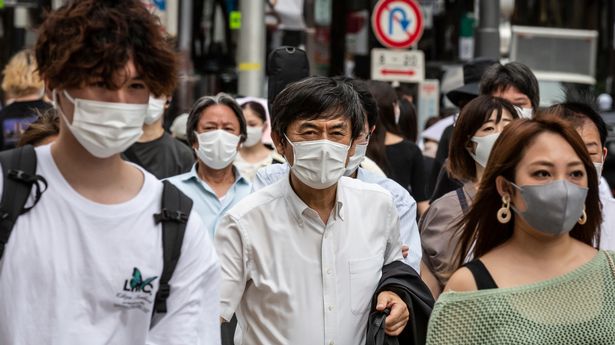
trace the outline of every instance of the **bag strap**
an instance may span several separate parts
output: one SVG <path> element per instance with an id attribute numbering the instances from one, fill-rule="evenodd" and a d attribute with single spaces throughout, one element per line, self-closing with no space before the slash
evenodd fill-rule
<path id="1" fill-rule="evenodd" d="M 385 331 L 385 321 L 386 317 L 390 314 L 390 309 L 387 308 L 383 311 L 373 311 L 370 315 L 368 319 L 368 326 L 366 332 L 366 345 L 384 345 L 386 336 Z"/>
<path id="2" fill-rule="evenodd" d="M 460 204 L 462 210 L 464 214 L 467 213 L 468 208 L 469 208 L 468 204 L 467 199 L 464 192 L 463 187 L 460 187 L 456 189 L 456 193 L 458 197 Z"/>
<path id="3" fill-rule="evenodd" d="M 154 313 L 167 313 L 167 308 L 166 301 L 171 292 L 171 288 L 169 282 L 173 274 L 181 254 L 181 249 L 189 215 L 193 205 L 192 200 L 185 195 L 171 183 L 167 181 L 163 181 L 163 188 L 161 212 L 154 215 L 155 224 L 162 223 L 163 268 L 159 283 L 159 287 L 155 297 L 154 308 Z"/>
<path id="4" fill-rule="evenodd" d="M 38 203 L 43 193 L 47 188 L 47 181 L 41 176 L 36 175 L 37 157 L 34 149 L 31 145 L 27 145 L 14 149 L 0 152 L 0 163 L 2 167 L 3 178 L 2 197 L 0 201 L 0 259 L 3 256 L 5 247 L 8 241 L 13 228 L 19 216 L 27 212 Z M 36 191 L 34 203 L 28 207 L 25 206 L 34 185 L 36 187 Z"/>

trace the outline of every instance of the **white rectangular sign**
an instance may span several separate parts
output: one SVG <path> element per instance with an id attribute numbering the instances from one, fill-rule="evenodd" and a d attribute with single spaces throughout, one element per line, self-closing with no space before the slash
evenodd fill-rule
<path id="1" fill-rule="evenodd" d="M 419 84 L 418 98 L 418 102 L 414 101 L 418 104 L 418 123 L 419 133 L 421 132 L 427 119 L 430 117 L 439 115 L 440 87 L 438 79 L 427 79 Z"/>
<path id="2" fill-rule="evenodd" d="M 420 82 L 424 80 L 425 71 L 424 58 L 423 52 L 419 50 L 397 50 L 376 48 L 371 50 L 371 79 L 385 81 L 414 82 Z"/>

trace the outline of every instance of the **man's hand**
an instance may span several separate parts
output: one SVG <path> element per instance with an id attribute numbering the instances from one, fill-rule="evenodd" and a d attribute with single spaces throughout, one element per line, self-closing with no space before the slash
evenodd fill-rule
<path id="1" fill-rule="evenodd" d="M 409 319 L 409 312 L 407 306 L 401 298 L 395 293 L 388 291 L 384 291 L 378 294 L 376 310 L 382 311 L 386 308 L 390 308 L 390 313 L 385 320 L 385 333 L 390 336 L 397 336 L 401 334 Z"/>
<path id="2" fill-rule="evenodd" d="M 407 257 L 409 253 L 409 246 L 405 244 L 403 244 L 401 248 L 402 248 L 402 255 L 404 259 L 407 258 Z"/>

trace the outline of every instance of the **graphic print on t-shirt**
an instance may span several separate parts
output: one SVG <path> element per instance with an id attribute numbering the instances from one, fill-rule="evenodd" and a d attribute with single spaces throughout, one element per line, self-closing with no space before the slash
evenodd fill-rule
<path id="1" fill-rule="evenodd" d="M 153 292 L 154 288 L 153 283 L 159 276 L 154 276 L 143 280 L 143 276 L 140 270 L 136 267 L 134 267 L 132 277 L 124 281 L 122 291 L 116 294 L 117 301 L 114 306 L 129 309 L 138 309 L 146 313 L 150 312 L 149 308 L 153 302 Z"/>

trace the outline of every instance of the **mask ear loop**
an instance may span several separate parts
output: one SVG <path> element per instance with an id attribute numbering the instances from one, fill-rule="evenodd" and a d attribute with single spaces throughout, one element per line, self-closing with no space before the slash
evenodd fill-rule
<path id="1" fill-rule="evenodd" d="M 291 140 L 289 139 L 285 133 L 284 132 L 284 137 L 291 147 L 292 147 L 293 151 L 293 161 L 291 165 L 290 165 L 291 167 L 294 166 L 296 158 L 295 155 L 296 157 L 295 147 Z M 287 163 L 291 164 L 290 163 L 290 162 Z M 288 159 L 286 160 L 288 161 Z"/>

